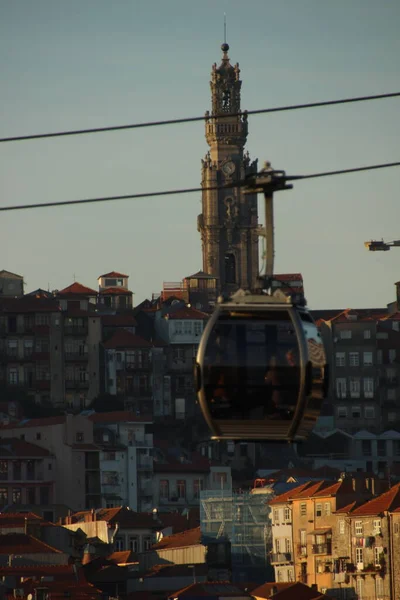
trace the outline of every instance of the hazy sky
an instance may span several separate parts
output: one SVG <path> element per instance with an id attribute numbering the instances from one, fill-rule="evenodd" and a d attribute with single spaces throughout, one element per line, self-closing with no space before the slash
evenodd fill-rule
<path id="1" fill-rule="evenodd" d="M 242 81 L 242 107 L 249 110 L 284 105 L 400 91 L 400 0 L 201 0 L 0 0 L 0 50 L 1 92 L 0 137 L 200 115 L 210 108 L 209 80 L 212 62 L 220 62 L 224 11 L 226 15 L 231 62 L 240 62 Z M 61 289 L 75 280 L 96 289 L 98 275 L 114 269 L 128 274 L 136 303 L 162 288 L 162 281 L 178 281 L 202 267 L 196 217 L 201 210 L 200 195 L 193 195 L 6 213 L 0 219 L 0 267 L 24 275 L 28 291 L 37 288 Z M 370 238 L 400 239 L 399 167 L 385 170 L 295 183 L 293 191 L 276 194 L 276 272 L 302 272 L 311 308 L 383 306 L 394 299 L 394 282 L 400 279 L 400 248 L 386 253 L 369 253 L 362 244 Z M 201 123 L 45 140 L 0 144 L 0 205 L 55 201 L 196 186 L 200 184 L 200 160 L 208 149 Z M 355 104 L 250 117 L 247 147 L 253 157 L 296 175 L 400 160 L 400 98 Z"/>

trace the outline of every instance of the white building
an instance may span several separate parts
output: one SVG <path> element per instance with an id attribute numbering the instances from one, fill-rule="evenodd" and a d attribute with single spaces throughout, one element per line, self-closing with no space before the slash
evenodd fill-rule
<path id="1" fill-rule="evenodd" d="M 153 436 L 145 430 L 152 423 L 148 417 L 140 416 L 128 411 L 115 411 L 107 413 L 92 413 L 87 417 L 94 423 L 94 436 L 96 444 L 101 448 L 100 458 L 102 506 L 110 508 L 125 505 L 136 511 L 151 511 L 154 505 L 153 500 Z"/>
<path id="2" fill-rule="evenodd" d="M 272 544 L 271 563 L 274 568 L 276 582 L 290 582 L 295 581 L 295 576 L 293 546 L 292 519 L 292 508 L 290 502 L 284 502 L 285 495 L 283 494 L 279 497 L 282 501 L 278 503 L 275 499 L 270 502 L 271 507 L 272 535 Z"/>

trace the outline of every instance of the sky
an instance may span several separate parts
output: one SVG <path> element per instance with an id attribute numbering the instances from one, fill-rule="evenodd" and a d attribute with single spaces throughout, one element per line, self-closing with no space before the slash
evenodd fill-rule
<path id="1" fill-rule="evenodd" d="M 242 108 L 249 110 L 400 91 L 400 4 L 398 0 L 274 0 L 112 0 L 0 0 L 0 64 L 1 80 L 0 137 L 106 126 L 201 115 L 210 108 L 209 80 L 212 64 L 221 60 L 224 12 L 227 16 L 227 38 L 231 63 L 240 62 L 242 83 Z M 195 219 L 201 210 L 201 193 L 167 197 L 0 213 L 0 268 L 24 275 L 27 292 L 37 288 L 62 289 L 75 280 L 96 289 L 98 276 L 112 270 L 127 273 L 135 304 L 161 290 L 163 281 L 178 281 L 202 268 L 201 247 Z M 307 300 L 310 308 L 382 307 L 395 299 L 394 283 L 399 280 L 400 249 L 375 254 L 364 249 L 364 241 L 372 239 L 400 240 L 400 209 L 398 196 L 400 167 L 364 173 L 295 182 L 293 190 L 275 194 L 276 273 L 303 273 Z M 71 137 L 0 144 L 0 205 L 57 201 L 200 186 L 201 160 L 207 151 L 203 122 Z M 294 175 L 400 161 L 400 97 L 369 102 L 249 117 L 248 149 L 252 157 Z"/>

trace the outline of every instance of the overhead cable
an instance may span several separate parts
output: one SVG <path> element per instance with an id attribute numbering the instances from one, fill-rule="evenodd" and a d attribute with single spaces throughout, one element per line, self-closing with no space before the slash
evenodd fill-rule
<path id="1" fill-rule="evenodd" d="M 132 199 L 137 199 L 184 194 L 206 191 L 212 191 L 224 189 L 232 189 L 249 185 L 249 181 L 243 180 L 236 183 L 226 185 L 218 186 L 166 190 L 154 192 L 148 192 L 133 194 L 101 197 L 84 199 L 60 201 L 53 202 L 15 205 L 0 207 L 0 212 L 54 207 L 95 203 Z M 318 178 L 352 173 L 400 166 L 400 162 L 387 163 L 355 168 L 295 176 L 285 176 L 286 181 L 296 180 Z"/>
<path id="2" fill-rule="evenodd" d="M 264 109 L 252 110 L 234 113 L 227 113 L 216 115 L 209 114 L 207 113 L 203 116 L 180 118 L 145 122 L 123 125 L 101 127 L 36 134 L 16 136 L 0 138 L 0 142 L 13 142 L 49 138 L 70 136 L 108 132 L 159 126 L 166 125 L 172 125 L 204 121 L 214 119 L 223 119 L 240 116 L 264 114 L 271 113 L 304 109 L 336 105 L 399 97 L 400 91 L 394 93 L 390 93 L 326 101 L 294 105 L 290 105 Z"/>

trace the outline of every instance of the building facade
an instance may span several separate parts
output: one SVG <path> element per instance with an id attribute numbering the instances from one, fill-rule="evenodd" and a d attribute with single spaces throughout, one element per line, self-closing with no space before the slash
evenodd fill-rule
<path id="1" fill-rule="evenodd" d="M 202 212 L 198 218 L 198 230 L 201 234 L 203 261 L 203 272 L 218 279 L 220 290 L 229 292 L 241 288 L 248 289 L 254 287 L 258 274 L 258 218 L 257 195 L 244 195 L 240 188 L 218 190 L 208 189 L 218 186 L 234 184 L 249 174 L 257 171 L 257 161 L 251 161 L 248 153 L 243 153 L 248 131 L 247 114 L 241 112 L 241 85 L 239 64 L 231 65 L 228 55 L 229 46 L 225 43 L 221 46 L 223 53 L 222 61 L 219 66 L 213 65 L 210 84 L 212 108 L 211 113 L 206 113 L 207 118 L 205 123 L 206 139 L 210 149 L 202 163 Z"/>

